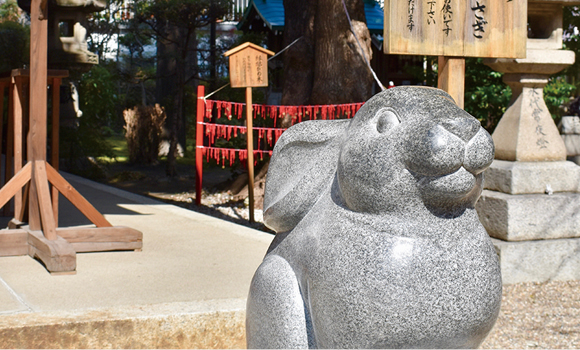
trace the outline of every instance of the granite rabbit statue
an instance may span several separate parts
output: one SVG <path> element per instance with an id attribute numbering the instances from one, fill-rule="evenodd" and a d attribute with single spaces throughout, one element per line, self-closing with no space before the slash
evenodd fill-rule
<path id="1" fill-rule="evenodd" d="M 251 284 L 247 305 L 246 327 L 248 348 L 476 348 L 491 329 L 499 313 L 502 285 L 498 258 L 491 241 L 478 219 L 474 206 L 482 191 L 483 171 L 491 164 L 494 154 L 493 140 L 476 119 L 455 105 L 451 97 L 441 90 L 421 87 L 397 87 L 380 93 L 369 100 L 351 120 L 302 122 L 287 130 L 276 144 L 267 177 L 264 210 L 265 223 L 277 233 Z"/>

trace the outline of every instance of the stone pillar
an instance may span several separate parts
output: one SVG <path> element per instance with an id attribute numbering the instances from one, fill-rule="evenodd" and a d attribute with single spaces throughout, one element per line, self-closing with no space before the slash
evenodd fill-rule
<path id="1" fill-rule="evenodd" d="M 483 61 L 494 70 L 504 73 L 504 82 L 511 87 L 513 96 L 509 106 L 492 135 L 496 147 L 495 160 L 485 174 L 484 191 L 476 206 L 481 221 L 492 238 L 500 256 L 504 284 L 531 281 L 566 280 L 580 279 L 580 167 L 566 160 L 566 147 L 543 99 L 543 89 L 551 75 L 557 73 L 575 62 L 574 52 L 562 50 L 562 5 L 580 5 L 579 1 L 528 1 L 528 21 L 530 28 L 530 35 L 527 42 L 527 57 L 523 59 L 487 59 Z"/>

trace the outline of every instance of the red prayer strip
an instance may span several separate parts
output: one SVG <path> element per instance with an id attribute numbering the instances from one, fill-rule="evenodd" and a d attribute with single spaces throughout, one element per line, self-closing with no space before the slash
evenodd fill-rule
<path id="1" fill-rule="evenodd" d="M 236 158 L 236 153 L 241 163 L 247 161 L 248 155 L 247 150 L 243 149 L 217 148 L 215 147 L 197 146 L 202 149 L 202 154 L 206 157 L 206 161 L 209 162 L 210 158 L 215 160 L 219 165 L 221 161 L 222 166 L 225 166 L 226 160 L 229 162 L 229 166 L 232 166 Z M 262 161 L 265 155 L 272 156 L 272 151 L 257 150 L 253 150 L 254 157 L 255 161 L 254 162 L 256 166 L 258 158 L 259 156 Z"/>
<path id="2" fill-rule="evenodd" d="M 352 118 L 364 103 L 353 103 L 349 104 L 325 105 L 288 106 L 266 105 L 252 105 L 254 120 L 259 116 L 265 119 L 272 118 L 276 127 L 277 119 L 283 118 L 287 115 L 291 116 L 291 125 L 307 120 L 328 120 Z M 234 163 L 236 155 L 241 162 L 247 161 L 247 150 L 211 147 L 215 142 L 217 138 L 223 138 L 229 141 L 233 137 L 247 133 L 247 128 L 242 126 L 202 122 L 198 122 L 198 127 L 205 128 L 205 134 L 208 138 L 210 146 L 197 145 L 196 147 L 201 149 L 208 162 L 211 157 L 224 166 L 227 160 L 230 166 Z M 224 115 L 229 121 L 233 118 L 242 119 L 244 115 L 246 104 L 214 100 L 205 100 L 204 118 L 211 121 L 214 110 L 218 119 Z M 280 128 L 254 127 L 258 134 L 257 141 L 258 148 L 263 144 L 272 148 L 286 129 Z M 270 157 L 273 151 L 256 149 L 254 153 L 256 161 L 258 156 L 262 159 L 267 153 Z"/>
<path id="3" fill-rule="evenodd" d="M 292 124 L 306 120 L 314 120 L 318 119 L 327 120 L 351 118 L 362 106 L 365 103 L 353 103 L 349 104 L 323 105 L 288 106 L 279 105 L 261 105 L 255 104 L 252 106 L 253 114 L 253 118 L 256 119 L 258 115 L 264 119 L 268 117 L 275 120 L 290 115 L 292 120 Z M 235 115 L 239 120 L 244 116 L 245 104 L 232 102 L 213 100 L 205 100 L 206 106 L 204 118 L 208 119 L 212 119 L 212 112 L 216 109 L 216 118 L 221 118 L 222 114 L 226 116 L 229 120 Z"/>
<path id="4" fill-rule="evenodd" d="M 229 141 L 232 137 L 237 137 L 238 133 L 245 134 L 247 133 L 247 128 L 243 126 L 220 124 L 202 122 L 201 124 L 205 129 L 205 135 L 208 137 L 210 146 L 214 144 L 217 138 L 223 138 Z M 268 145 L 272 147 L 286 129 L 280 128 L 259 127 L 255 127 L 252 129 L 258 131 L 258 138 L 259 140 L 263 139 Z"/>

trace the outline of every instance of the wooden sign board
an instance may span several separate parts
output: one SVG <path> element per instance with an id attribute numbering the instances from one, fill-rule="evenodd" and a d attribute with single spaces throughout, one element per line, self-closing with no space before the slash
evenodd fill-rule
<path id="1" fill-rule="evenodd" d="M 230 83 L 233 88 L 246 87 L 264 87 L 268 86 L 267 55 L 274 55 L 274 53 L 261 47 L 248 42 L 226 52 L 224 55 L 229 58 Z"/>
<path id="2" fill-rule="evenodd" d="M 527 24 L 527 0 L 385 0 L 384 52 L 388 54 L 402 54 L 467 57 L 526 58 Z"/>

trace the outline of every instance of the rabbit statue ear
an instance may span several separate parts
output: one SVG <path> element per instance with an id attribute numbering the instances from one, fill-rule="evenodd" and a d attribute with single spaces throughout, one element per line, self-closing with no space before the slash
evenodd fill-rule
<path id="1" fill-rule="evenodd" d="M 342 137 L 349 124 L 350 120 L 322 120 L 318 121 L 308 121 L 297 124 L 284 132 L 276 144 L 270 163 L 266 180 L 264 200 L 264 224 L 277 232 L 285 232 L 293 229 L 307 213 L 327 187 L 331 185 L 336 170 Z"/>

